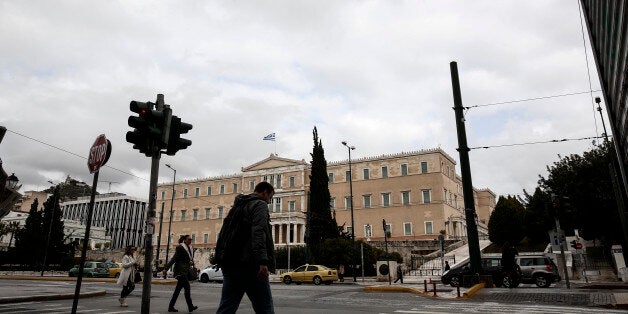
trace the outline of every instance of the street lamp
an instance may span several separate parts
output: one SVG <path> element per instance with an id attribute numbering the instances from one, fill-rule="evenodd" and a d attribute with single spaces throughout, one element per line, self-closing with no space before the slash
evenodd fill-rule
<path id="1" fill-rule="evenodd" d="M 352 180 L 352 172 L 351 155 L 351 151 L 356 149 L 354 146 L 349 146 L 346 141 L 342 141 L 341 143 L 348 148 L 349 162 L 349 174 L 350 196 L 350 203 L 351 217 L 352 235 L 351 233 L 352 241 L 352 261 L 353 265 L 352 270 L 353 278 L 354 282 L 358 282 L 357 281 L 355 270 L 355 231 L 353 203 Z"/>
<path id="2" fill-rule="evenodd" d="M 165 259 L 167 263 L 167 260 L 169 255 L 170 241 L 170 236 L 172 220 L 173 212 L 173 203 L 175 195 L 175 189 L 176 173 L 176 169 L 174 169 L 171 165 L 167 164 L 165 164 L 169 169 L 173 170 L 173 175 L 172 192 L 171 203 L 169 219 L 168 230 L 167 238 L 168 238 L 167 242 L 166 255 Z M 165 273 L 164 275 L 164 279 L 165 279 L 167 275 Z"/>
<path id="3" fill-rule="evenodd" d="M 7 179 L 6 183 L 6 187 L 13 190 L 18 186 L 19 179 L 16 177 L 14 173 L 12 173 Z"/>

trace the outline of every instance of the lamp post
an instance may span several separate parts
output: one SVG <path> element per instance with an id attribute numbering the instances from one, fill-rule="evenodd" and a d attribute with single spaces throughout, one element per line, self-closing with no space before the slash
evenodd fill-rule
<path id="1" fill-rule="evenodd" d="M 351 220 L 352 232 L 351 236 L 352 240 L 352 268 L 353 282 L 357 282 L 355 270 L 355 231 L 353 203 L 352 180 L 352 172 L 351 155 L 351 151 L 356 149 L 354 146 L 349 146 L 346 141 L 342 141 L 341 143 L 348 148 L 349 162 L 349 174 L 350 196 L 350 202 Z"/>
<path id="2" fill-rule="evenodd" d="M 7 179 L 6 183 L 6 187 L 13 190 L 17 187 L 19 180 L 15 175 L 13 172 Z"/>
<path id="3" fill-rule="evenodd" d="M 173 203 L 175 195 L 176 170 L 171 165 L 167 164 L 166 165 L 169 169 L 173 170 L 173 175 L 172 192 L 171 203 L 169 219 L 168 230 L 167 239 L 168 237 L 167 244 L 165 260 L 167 261 L 169 255 L 170 241 L 170 236 L 172 220 L 173 212 Z M 164 279 L 168 276 L 164 274 Z"/>

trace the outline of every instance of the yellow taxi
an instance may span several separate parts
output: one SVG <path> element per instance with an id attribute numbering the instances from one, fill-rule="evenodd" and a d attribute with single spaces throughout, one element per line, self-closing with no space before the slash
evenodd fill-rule
<path id="1" fill-rule="evenodd" d="M 109 269 L 109 277 L 112 278 L 117 278 L 119 277 L 122 270 L 122 263 L 116 262 L 112 262 L 107 264 Z"/>
<path id="2" fill-rule="evenodd" d="M 334 281 L 338 281 L 338 274 L 336 269 L 332 269 L 325 266 L 319 265 L 311 265 L 307 264 L 301 266 L 290 272 L 287 272 L 281 275 L 281 281 L 286 284 L 290 284 L 294 282 L 298 284 L 305 282 L 311 282 L 317 285 L 324 283 L 327 285 L 331 284 Z"/>

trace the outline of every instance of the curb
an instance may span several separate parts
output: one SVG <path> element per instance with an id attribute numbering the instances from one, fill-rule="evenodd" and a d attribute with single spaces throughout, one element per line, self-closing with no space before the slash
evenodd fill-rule
<path id="1" fill-rule="evenodd" d="M 5 280 L 28 280 L 51 281 L 63 281 L 74 282 L 77 280 L 76 277 L 41 277 L 19 276 L 11 276 L 7 277 L 0 277 L 0 279 Z M 118 279 L 112 278 L 83 278 L 82 281 L 85 282 L 99 282 L 116 283 Z M 154 280 L 151 281 L 151 284 L 172 285 L 176 284 L 178 282 L 173 279 L 161 279 L 156 281 Z M 141 282 L 137 284 L 141 284 Z"/>
<path id="2" fill-rule="evenodd" d="M 464 299 L 468 299 L 472 297 L 478 292 L 485 287 L 485 283 L 478 283 L 470 288 L 465 292 L 463 294 L 462 298 Z"/>
<path id="3" fill-rule="evenodd" d="M 74 294 L 53 294 L 49 295 L 40 295 L 20 297 L 0 297 L 0 304 L 19 303 L 23 302 L 42 301 L 61 300 L 70 299 L 74 299 Z M 106 295 L 106 291 L 98 291 L 85 293 L 81 293 L 78 298 L 88 298 L 93 297 L 102 296 Z"/>
<path id="4" fill-rule="evenodd" d="M 426 292 L 420 289 L 412 287 L 402 286 L 384 286 L 378 285 L 380 286 L 366 286 L 362 289 L 365 291 L 369 291 L 390 292 L 405 292 L 412 293 L 423 296 L 427 297 L 436 298 L 443 298 L 436 295 L 436 296 L 431 292 Z M 450 298 L 445 298 L 448 299 Z"/>

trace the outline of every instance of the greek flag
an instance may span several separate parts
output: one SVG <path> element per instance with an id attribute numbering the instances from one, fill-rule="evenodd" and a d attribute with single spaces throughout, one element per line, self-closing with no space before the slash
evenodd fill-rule
<path id="1" fill-rule="evenodd" d="M 270 133 L 272 134 L 269 134 L 262 139 L 264 140 L 275 141 L 275 133 Z"/>

